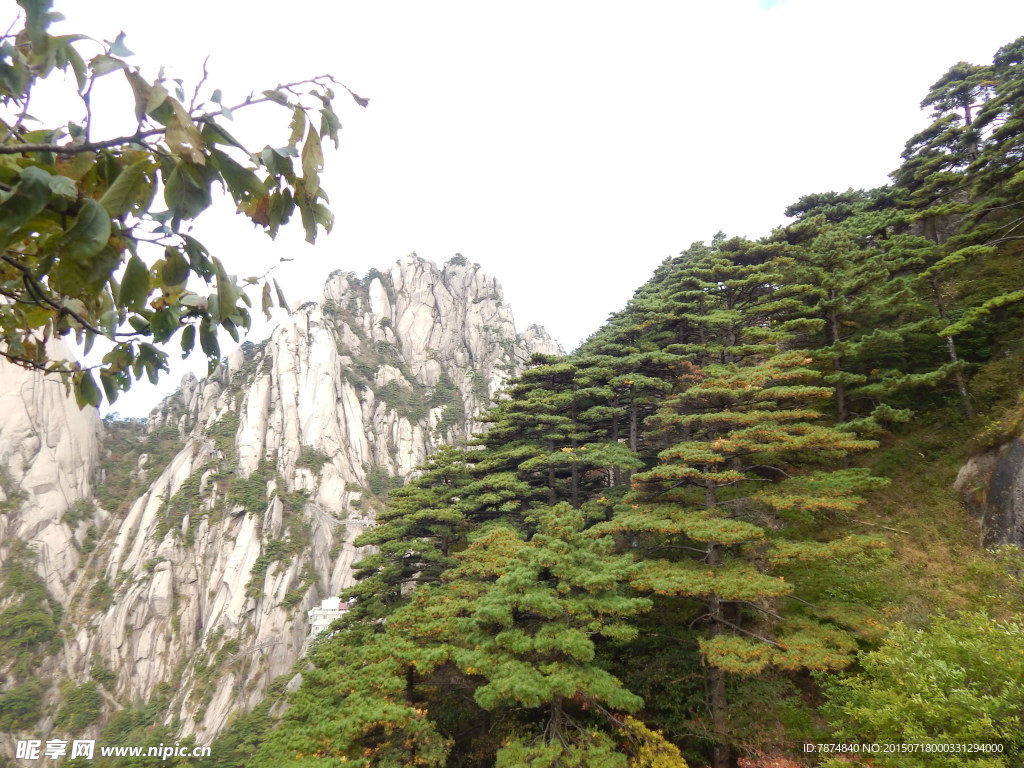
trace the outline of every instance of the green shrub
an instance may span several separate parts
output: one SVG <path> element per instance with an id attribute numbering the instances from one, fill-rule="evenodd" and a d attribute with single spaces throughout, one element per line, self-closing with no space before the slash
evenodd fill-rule
<path id="1" fill-rule="evenodd" d="M 76 733 L 98 720 L 102 710 L 102 699 L 96 683 L 91 681 L 78 685 L 70 683 L 62 686 L 62 703 L 54 718 L 54 724 L 60 729 L 67 732 Z"/>
<path id="2" fill-rule="evenodd" d="M 117 680 L 117 675 L 98 659 L 93 664 L 90 669 L 90 675 L 96 682 L 105 687 L 110 687 L 116 684 Z"/>
<path id="3" fill-rule="evenodd" d="M 6 466 L 0 467 L 0 487 L 3 491 L 6 499 L 0 503 L 0 513 L 16 511 L 26 499 L 27 497 L 20 487 L 14 480 Z"/>
<path id="4" fill-rule="evenodd" d="M 330 457 L 325 453 L 312 446 L 301 446 L 300 455 L 296 463 L 296 467 L 308 467 L 317 475 L 326 463 L 330 460 Z"/>
<path id="5" fill-rule="evenodd" d="M 84 498 L 79 498 L 69 506 L 63 515 L 62 521 L 73 529 L 77 527 L 80 522 L 91 519 L 95 513 L 95 507 L 93 502 Z"/>
<path id="6" fill-rule="evenodd" d="M 32 681 L 0 692 L 0 731 L 11 731 L 26 730 L 35 726 L 42 716 L 42 701 L 45 688 L 40 681 Z"/>
<path id="7" fill-rule="evenodd" d="M 835 741 L 848 740 L 903 743 L 927 741 L 981 743 L 1004 742 L 1006 763 L 992 762 L 991 755 L 925 754 L 901 756 L 898 765 L 909 767 L 1020 765 L 1024 752 L 1024 624 L 996 621 L 983 612 L 972 612 L 951 617 L 937 615 L 928 629 L 912 629 L 900 623 L 894 627 L 878 650 L 861 655 L 861 673 L 844 679 L 835 678 L 825 687 L 829 702 L 825 710 L 835 729 L 832 735 Z"/>

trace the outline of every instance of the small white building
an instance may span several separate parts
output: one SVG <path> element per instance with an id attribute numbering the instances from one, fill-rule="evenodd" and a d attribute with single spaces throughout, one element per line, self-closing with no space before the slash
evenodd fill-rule
<path id="1" fill-rule="evenodd" d="M 314 638 L 327 629 L 331 623 L 349 609 L 349 605 L 338 597 L 330 597 L 322 601 L 319 607 L 315 607 L 308 612 L 310 631 L 310 637 Z"/>

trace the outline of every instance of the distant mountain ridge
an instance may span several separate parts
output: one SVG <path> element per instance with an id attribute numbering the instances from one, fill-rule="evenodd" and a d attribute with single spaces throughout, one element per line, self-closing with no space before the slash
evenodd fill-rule
<path id="1" fill-rule="evenodd" d="M 364 279 L 339 270 L 326 283 L 321 301 L 300 306 L 264 343 L 243 345 L 207 380 L 190 376 L 151 413 L 145 425 L 102 424 L 94 409 L 80 412 L 64 399 L 62 386 L 9 366 L 0 367 L 5 408 L 0 416 L 0 458 L 8 469 L 0 481 L 0 555 L 37 577 L 50 602 L 45 614 L 56 640 L 18 649 L 0 664 L 0 694 L 34 684 L 34 703 L 19 720 L 0 725 L 25 739 L 69 734 L 53 721 L 75 690 L 93 703 L 81 731 L 93 737 L 114 713 L 163 696 L 167 705 L 151 724 L 207 742 L 223 728 L 232 714 L 258 705 L 274 678 L 289 674 L 308 637 L 306 610 L 352 583 L 351 564 L 360 557 L 351 542 L 373 519 L 382 494 L 411 474 L 439 445 L 465 440 L 481 427 L 476 418 L 533 353 L 561 354 L 561 347 L 536 325 L 519 334 L 498 282 L 459 255 L 441 267 L 410 253 L 385 271 L 372 270 Z M 0 611 L 29 601 L 10 587 L 0 600 Z"/>

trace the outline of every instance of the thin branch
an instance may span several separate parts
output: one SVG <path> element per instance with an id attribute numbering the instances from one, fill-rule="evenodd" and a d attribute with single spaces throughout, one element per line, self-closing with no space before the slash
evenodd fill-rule
<path id="1" fill-rule="evenodd" d="M 20 10 L 15 16 L 11 23 L 0 39 L 7 39 L 16 36 L 12 34 L 12 30 L 16 27 L 14 26 L 19 23 L 22 17 Z"/>
<path id="2" fill-rule="evenodd" d="M 23 273 L 23 283 L 28 293 L 33 296 L 38 305 L 45 305 L 55 310 L 61 315 L 66 315 L 71 317 L 87 330 L 105 338 L 110 338 L 105 332 L 97 328 L 76 312 L 58 303 L 45 294 L 29 268 L 7 254 L 3 254 L 0 259 Z M 113 336 L 132 337 L 144 335 L 139 331 L 131 332 L 117 332 Z"/>
<path id="3" fill-rule="evenodd" d="M 90 142 L 92 117 L 91 100 L 91 91 L 96 79 L 95 77 L 90 77 L 86 89 L 80 94 L 86 109 L 84 131 L 84 139 L 87 144 Z"/>
<path id="4" fill-rule="evenodd" d="M 0 350 L 0 356 L 13 363 L 27 369 L 39 371 L 45 373 L 72 374 L 83 371 L 89 371 L 101 368 L 100 364 L 89 366 L 83 366 L 77 362 L 63 361 L 56 363 L 49 360 L 43 362 L 19 356 L 4 350 Z M 66 368 L 61 366 L 66 363 L 74 367 Z"/>
<path id="5" fill-rule="evenodd" d="M 4 138 L 4 142 L 9 138 L 22 133 L 22 126 L 27 116 L 33 91 L 31 80 L 24 93 L 24 105 L 14 125 L 10 130 L 9 136 Z"/>
<path id="6" fill-rule="evenodd" d="M 164 134 L 167 128 L 161 127 L 101 141 L 89 141 L 79 144 L 18 144 L 0 145 L 0 155 L 19 154 L 38 152 L 50 152 L 63 155 L 77 154 L 134 143 L 141 143 L 141 139 Z M 323 85 L 320 81 L 325 79 L 336 82 L 326 74 L 317 77 L 277 86 L 278 90 L 291 88 L 299 85 L 308 84 Z M 233 111 L 257 104 L 268 102 L 280 103 L 266 96 L 256 97 L 251 96 L 229 110 Z M 205 114 L 192 118 L 198 122 L 210 122 L 223 112 Z"/>
<path id="7" fill-rule="evenodd" d="M 207 55 L 203 62 L 202 69 L 202 76 L 196 85 L 194 91 L 193 96 L 190 102 L 189 111 L 190 113 L 195 110 L 201 87 L 204 85 L 208 77 L 208 70 L 207 66 L 209 61 L 210 55 Z"/>
<path id="8" fill-rule="evenodd" d="M 761 607 L 750 601 L 742 600 L 725 602 L 733 602 L 743 604 L 754 608 L 779 621 L 784 621 L 785 619 L 779 615 Z"/>
<path id="9" fill-rule="evenodd" d="M 689 551 L 701 554 L 706 557 L 708 553 L 707 550 L 681 545 L 672 545 L 666 544 L 664 545 L 655 545 L 648 547 L 639 548 L 639 551 L 648 552 L 665 549 L 676 549 Z"/>
<path id="10" fill-rule="evenodd" d="M 801 598 L 799 598 L 790 594 L 787 594 L 782 596 L 794 600 L 817 610 L 822 610 L 821 607 L 815 604 Z"/>
<path id="11" fill-rule="evenodd" d="M 0 155 L 22 154 L 36 152 L 50 152 L 63 155 L 77 154 L 87 152 L 134 143 L 140 143 L 141 139 L 162 134 L 166 131 L 166 127 L 141 132 L 128 136 L 124 136 L 96 142 L 86 142 L 79 144 L 28 144 L 0 145 Z"/>
<path id="12" fill-rule="evenodd" d="M 863 521 L 851 519 L 852 522 L 863 525 L 880 528 L 891 531 L 901 533 L 901 534 L 912 535 L 911 532 L 882 525 L 874 523 Z"/>
<path id="13" fill-rule="evenodd" d="M 783 648 L 780 644 L 774 641 L 744 629 L 720 617 L 712 617 L 712 620 L 725 625 L 737 631 L 762 641 L 777 648 Z"/>
<path id="14" fill-rule="evenodd" d="M 713 618 L 710 613 L 705 613 L 698 616 L 689 623 L 688 628 L 692 630 L 695 625 L 700 621 L 706 618 Z"/>
<path id="15" fill-rule="evenodd" d="M 788 480 L 794 477 L 780 468 L 770 465 L 759 464 L 757 465 L 753 465 L 747 468 L 747 470 L 768 469 L 781 474 L 785 476 Z"/>
<path id="16" fill-rule="evenodd" d="M 288 90 L 294 93 L 293 88 L 302 85 L 314 84 L 322 87 L 324 85 L 319 81 L 326 80 L 338 84 L 330 75 L 324 75 L 284 84 L 279 84 L 275 90 Z M 251 94 L 245 100 L 236 105 L 229 108 L 231 112 L 259 103 L 271 102 L 280 104 L 281 102 L 263 95 L 258 98 Z M 207 121 L 224 113 L 217 112 L 204 115 L 192 118 L 197 121 Z"/>

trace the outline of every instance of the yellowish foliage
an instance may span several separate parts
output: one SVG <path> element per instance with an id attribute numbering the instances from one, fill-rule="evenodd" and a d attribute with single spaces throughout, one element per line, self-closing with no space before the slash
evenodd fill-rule
<path id="1" fill-rule="evenodd" d="M 639 720 L 630 716 L 623 718 L 622 724 L 636 744 L 629 761 L 629 768 L 689 768 L 678 748 L 664 737 L 661 732 L 652 730 Z"/>

